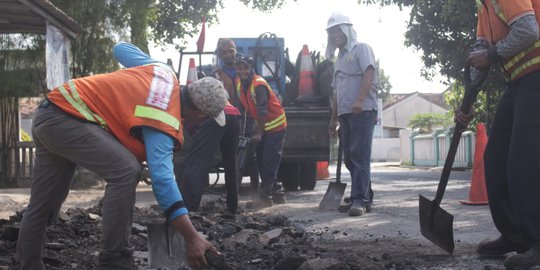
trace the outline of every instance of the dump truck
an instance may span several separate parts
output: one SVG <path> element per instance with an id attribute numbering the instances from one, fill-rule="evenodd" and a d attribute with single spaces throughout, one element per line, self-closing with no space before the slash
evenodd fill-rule
<path id="1" fill-rule="evenodd" d="M 288 124 L 286 133 L 282 160 L 278 174 L 278 179 L 286 190 L 313 190 L 316 185 L 317 165 L 318 161 L 329 161 L 330 141 L 328 130 L 331 113 L 330 103 L 331 91 L 330 85 L 333 71 L 333 64 L 329 61 L 319 62 L 319 54 L 314 52 L 310 54 L 316 76 L 312 95 L 299 98 L 297 88 L 300 72 L 300 53 L 296 61 L 296 67 L 290 60 L 288 51 L 284 45 L 284 39 L 268 33 L 266 33 L 254 38 L 233 38 L 239 54 L 251 56 L 255 61 L 255 72 L 265 78 L 281 101 L 285 110 Z M 214 66 L 223 64 L 216 58 L 213 65 L 200 65 L 201 54 L 214 54 L 214 52 L 193 52 L 181 51 L 178 71 L 180 75 L 182 71 L 181 67 L 184 56 L 199 55 L 198 71 L 210 75 Z M 186 135 L 186 141 L 184 149 L 175 155 L 175 164 L 177 179 L 180 179 L 184 157 L 188 150 L 190 137 Z M 216 153 L 211 173 L 220 173 L 220 155 Z M 215 182 L 220 178 L 218 174 Z"/>

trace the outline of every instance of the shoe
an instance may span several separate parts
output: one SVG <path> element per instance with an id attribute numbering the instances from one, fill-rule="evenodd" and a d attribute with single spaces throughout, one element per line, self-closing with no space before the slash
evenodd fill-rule
<path id="1" fill-rule="evenodd" d="M 287 203 L 287 201 L 283 192 L 277 192 L 272 195 L 272 202 L 275 204 L 283 204 Z"/>
<path id="2" fill-rule="evenodd" d="M 518 254 L 508 257 L 504 262 L 504 266 L 509 270 L 526 270 L 531 268 L 535 266 L 540 266 L 540 244 L 535 247 L 531 247 L 529 250 L 522 254 Z"/>
<path id="3" fill-rule="evenodd" d="M 352 205 L 352 203 L 345 203 L 347 204 L 342 204 L 338 206 L 338 212 L 343 213 L 344 213 L 348 212 Z M 372 206 L 371 204 L 367 204 L 365 207 L 366 213 L 368 213 L 372 212 Z"/>
<path id="4" fill-rule="evenodd" d="M 347 213 L 351 207 L 352 205 L 352 203 L 346 203 L 344 204 L 340 204 L 338 207 L 338 212 L 343 213 Z"/>
<path id="5" fill-rule="evenodd" d="M 273 202 L 270 196 L 266 196 L 259 194 L 257 194 L 253 200 L 249 202 L 246 203 L 246 208 L 255 209 L 259 209 L 273 206 Z"/>
<path id="6" fill-rule="evenodd" d="M 522 253 L 528 250 L 528 246 L 522 243 L 515 243 L 502 237 L 497 238 L 499 239 L 485 241 L 481 242 L 478 246 L 477 251 L 481 256 L 490 257 L 500 257 L 507 253 L 511 252 L 515 252 Z"/>
<path id="7" fill-rule="evenodd" d="M 348 215 L 351 216 L 360 216 L 366 213 L 366 209 L 365 206 L 358 204 L 353 203 L 349 210 L 348 211 Z"/>

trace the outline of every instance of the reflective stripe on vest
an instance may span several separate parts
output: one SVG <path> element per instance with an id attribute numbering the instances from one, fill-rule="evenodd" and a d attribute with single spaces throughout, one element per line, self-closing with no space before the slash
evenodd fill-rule
<path id="1" fill-rule="evenodd" d="M 265 131 L 268 131 L 277 127 L 285 123 L 286 122 L 285 113 L 283 113 L 275 119 L 269 122 L 265 123 Z"/>
<path id="2" fill-rule="evenodd" d="M 536 41 L 529 49 L 518 54 L 506 63 L 504 65 L 504 69 L 509 71 L 510 75 L 510 78 L 516 78 L 522 72 L 529 67 L 536 64 L 540 63 L 540 56 L 534 57 L 525 62 L 520 64 L 519 66 L 514 66 L 520 61 L 524 59 L 527 55 L 535 50 L 540 50 L 540 41 Z"/>
<path id="3" fill-rule="evenodd" d="M 497 0 L 490 0 L 490 1 L 492 5 L 493 9 L 498 17 L 504 22 L 507 23 L 507 19 L 505 18 L 504 13 L 500 7 L 499 2 L 498 4 Z M 479 14 L 484 5 L 484 1 L 486 0 L 476 0 L 477 8 L 478 8 L 478 12 Z"/>
<path id="4" fill-rule="evenodd" d="M 151 107 L 147 106 L 137 105 L 135 109 L 134 116 L 138 117 L 142 117 L 159 121 L 168 125 L 172 127 L 176 130 L 179 130 L 180 125 L 180 121 L 171 115 L 164 111 Z"/>
<path id="5" fill-rule="evenodd" d="M 107 129 L 107 125 L 105 121 L 98 115 L 92 112 L 80 97 L 80 96 L 73 81 L 71 79 L 68 83 L 68 87 L 69 91 L 62 85 L 57 88 L 63 96 L 69 103 L 73 107 L 82 115 L 84 116 L 86 120 L 99 124 L 102 128 Z"/>
<path id="6" fill-rule="evenodd" d="M 285 113 L 283 113 L 274 119 L 265 123 L 265 125 L 264 130 L 267 131 L 271 130 L 282 125 L 286 122 L 286 117 Z M 273 91 L 264 78 L 257 77 L 255 80 L 250 83 L 250 87 L 249 92 L 254 104 L 256 104 L 256 98 L 255 83 L 253 82 L 259 82 L 263 84 L 267 87 L 268 91 Z M 241 81 L 238 79 L 236 83 L 237 92 L 240 97 L 242 97 Z"/>

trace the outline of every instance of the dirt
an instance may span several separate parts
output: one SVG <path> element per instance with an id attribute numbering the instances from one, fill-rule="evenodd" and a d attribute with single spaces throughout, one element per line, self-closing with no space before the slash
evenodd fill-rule
<path id="1" fill-rule="evenodd" d="M 449 255 L 419 235 L 417 211 L 418 190 L 431 197 L 436 185 L 439 172 L 425 173 L 425 179 L 420 179 L 416 172 L 408 170 L 383 170 L 374 172 L 373 187 L 377 195 L 373 212 L 361 217 L 351 217 L 335 212 L 319 212 L 317 206 L 325 191 L 328 181 L 320 181 L 314 191 L 287 192 L 289 203 L 257 211 L 248 210 L 242 207 L 238 214 L 232 215 L 226 213 L 222 194 L 218 190 L 205 195 L 203 205 L 198 213 L 189 213 L 195 227 L 209 239 L 222 253 L 226 262 L 234 269 L 316 270 L 379 269 L 397 270 L 422 269 L 468 269 L 503 270 L 502 259 L 484 259 L 475 254 L 476 245 L 481 239 L 493 237 L 494 231 L 487 206 L 468 208 L 454 203 L 457 198 L 466 198 L 468 190 L 467 173 L 457 175 L 450 182 L 443 208 L 455 215 L 455 228 L 456 249 L 453 255 Z M 61 211 L 67 213 L 48 228 L 44 252 L 44 258 L 48 269 L 95 269 L 100 237 L 100 217 L 99 198 L 102 194 L 103 189 L 73 190 Z M 27 202 L 27 190 L 13 190 L 8 192 L 0 192 L 0 197 L 11 212 L 17 214 L 6 217 L 6 211 L 0 211 L 0 244 L 0 270 L 18 269 L 14 259 L 15 243 L 22 210 Z M 138 187 L 137 202 L 130 239 L 138 269 L 149 269 L 146 225 L 149 219 L 159 214 L 150 187 Z M 249 199 L 244 195 L 241 199 L 241 206 Z"/>

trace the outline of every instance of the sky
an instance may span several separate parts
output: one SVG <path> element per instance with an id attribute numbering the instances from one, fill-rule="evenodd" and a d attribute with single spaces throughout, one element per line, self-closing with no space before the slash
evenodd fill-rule
<path id="1" fill-rule="evenodd" d="M 326 25 L 328 19 L 334 10 L 349 16 L 358 35 L 358 41 L 367 43 L 372 47 L 376 58 L 380 61 L 381 67 L 389 78 L 392 85 L 391 93 L 411 93 L 416 91 L 426 93 L 440 93 L 448 87 L 441 83 L 442 78 L 438 76 L 429 81 L 420 76 L 422 66 L 421 53 L 404 45 L 406 28 L 409 15 L 408 8 L 401 11 L 395 6 L 380 7 L 376 5 L 359 5 L 357 0 L 307 0 L 289 1 L 280 9 L 265 13 L 248 8 L 237 0 L 224 0 L 224 8 L 218 12 L 219 24 L 207 25 L 204 51 L 213 51 L 219 38 L 225 37 L 236 38 L 257 37 L 261 34 L 267 32 L 274 33 L 278 37 L 284 38 L 285 46 L 289 48 L 290 55 L 295 57 L 302 48 L 302 44 L 307 44 L 310 50 L 320 51 L 324 55 L 327 42 Z M 150 45 L 150 52 L 151 56 L 165 62 L 168 57 L 172 59 L 175 68 L 178 68 L 179 54 L 172 46 L 162 47 L 157 47 Z M 198 34 L 191 38 L 186 38 L 186 51 L 196 51 L 196 42 Z M 181 83 L 186 80 L 189 56 L 185 56 L 182 65 Z M 213 61 L 209 56 L 203 59 L 203 64 L 209 64 Z"/>

